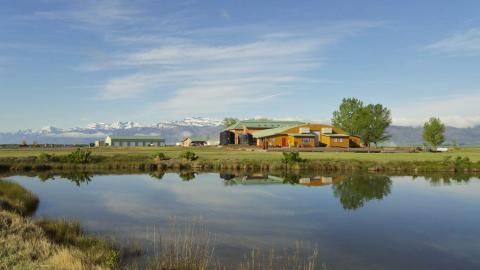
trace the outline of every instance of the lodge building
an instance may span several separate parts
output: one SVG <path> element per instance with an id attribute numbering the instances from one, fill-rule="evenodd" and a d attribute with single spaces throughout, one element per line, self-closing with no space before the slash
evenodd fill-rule
<path id="1" fill-rule="evenodd" d="M 295 121 L 283 121 L 247 120 L 245 121 L 239 121 L 225 130 L 220 134 L 220 143 L 223 145 L 235 144 L 250 145 L 256 145 L 263 148 L 288 147 L 308 148 L 317 147 L 327 147 L 350 148 L 361 147 L 360 137 L 347 135 L 344 130 L 330 125 L 314 123 L 306 123 Z"/>

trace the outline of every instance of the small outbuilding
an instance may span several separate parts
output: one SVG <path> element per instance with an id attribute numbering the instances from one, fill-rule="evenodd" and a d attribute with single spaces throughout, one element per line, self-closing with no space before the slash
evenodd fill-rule
<path id="1" fill-rule="evenodd" d="M 184 147 L 199 146 L 204 146 L 208 145 L 208 141 L 206 138 L 200 137 L 187 137 L 183 139 L 182 144 Z"/>
<path id="2" fill-rule="evenodd" d="M 160 146 L 165 146 L 165 141 L 162 137 L 158 136 L 108 136 L 105 140 L 105 145 L 115 147 L 133 147 Z"/>

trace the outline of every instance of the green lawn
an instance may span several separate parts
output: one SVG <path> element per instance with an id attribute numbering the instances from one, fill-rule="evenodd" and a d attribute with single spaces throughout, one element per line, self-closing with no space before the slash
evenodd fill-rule
<path id="1" fill-rule="evenodd" d="M 194 147 L 190 148 L 176 147 L 160 147 L 156 148 L 148 147 L 142 148 L 90 148 L 93 154 L 106 156 L 121 155 L 136 157 L 143 156 L 150 156 L 161 151 L 170 157 L 177 157 L 181 152 L 189 150 L 195 152 L 202 159 L 234 159 L 238 160 L 245 159 L 270 160 L 278 160 L 282 158 L 282 154 L 278 152 L 266 152 L 259 150 L 245 150 L 229 149 L 213 147 Z M 469 157 L 471 161 L 475 162 L 480 161 L 480 148 L 461 148 L 463 149 L 453 150 L 447 153 L 343 153 L 321 152 L 307 152 L 301 153 L 301 157 L 314 160 L 325 159 L 346 159 L 376 161 L 437 161 L 442 160 L 447 156 L 457 157 L 455 156 Z M 0 158 L 5 157 L 19 157 L 36 156 L 42 153 L 61 155 L 69 153 L 76 150 L 72 148 L 50 149 L 44 149 L 39 148 L 35 149 L 0 150 Z"/>

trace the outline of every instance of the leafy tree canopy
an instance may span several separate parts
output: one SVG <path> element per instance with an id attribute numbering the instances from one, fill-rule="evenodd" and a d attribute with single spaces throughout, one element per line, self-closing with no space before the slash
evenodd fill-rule
<path id="1" fill-rule="evenodd" d="M 424 125 L 423 134 L 422 136 L 425 143 L 434 147 L 436 147 L 440 145 L 445 142 L 445 137 L 444 135 L 446 128 L 439 118 L 431 117 Z"/>
<path id="2" fill-rule="evenodd" d="M 224 117 L 223 124 L 226 127 L 228 127 L 234 124 L 239 121 L 239 119 L 230 117 L 226 117 L 225 119 Z"/>
<path id="3" fill-rule="evenodd" d="M 369 104 L 365 106 L 363 102 L 356 98 L 344 98 L 337 111 L 333 112 L 332 123 L 333 125 L 341 128 L 351 135 L 360 136 L 364 144 L 369 145 L 373 143 L 376 145 L 380 142 L 390 139 L 390 137 L 386 132 L 386 130 L 391 123 L 391 113 L 389 109 L 380 104 Z"/>

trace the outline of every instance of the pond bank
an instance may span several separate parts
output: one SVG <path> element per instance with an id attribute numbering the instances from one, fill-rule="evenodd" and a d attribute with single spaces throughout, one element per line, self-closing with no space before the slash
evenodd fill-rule
<path id="1" fill-rule="evenodd" d="M 35 212 L 39 201 L 36 196 L 16 183 L 0 179 L 0 247 L 0 269 L 114 269 L 119 263 L 119 252 L 109 242 L 97 237 L 87 236 L 82 230 L 78 222 L 72 221 L 48 219 L 33 220 L 27 216 Z"/>
<path id="2" fill-rule="evenodd" d="M 472 162 L 468 157 L 448 157 L 440 161 L 380 161 L 336 159 L 304 160 L 297 162 L 286 162 L 281 160 L 233 159 L 200 159 L 192 161 L 184 159 L 171 159 L 157 160 L 149 156 L 131 158 L 127 156 L 122 158 L 110 158 L 97 156 L 87 163 L 77 163 L 44 161 L 36 157 L 0 158 L 0 172 L 27 172 L 32 171 L 36 172 L 49 171 L 120 171 L 149 172 L 163 170 L 204 170 L 208 171 L 239 170 L 247 171 L 252 170 L 268 172 L 281 170 L 298 171 L 308 170 L 322 172 L 369 172 L 400 173 L 411 174 L 440 172 L 445 173 L 480 173 L 480 162 Z"/>

